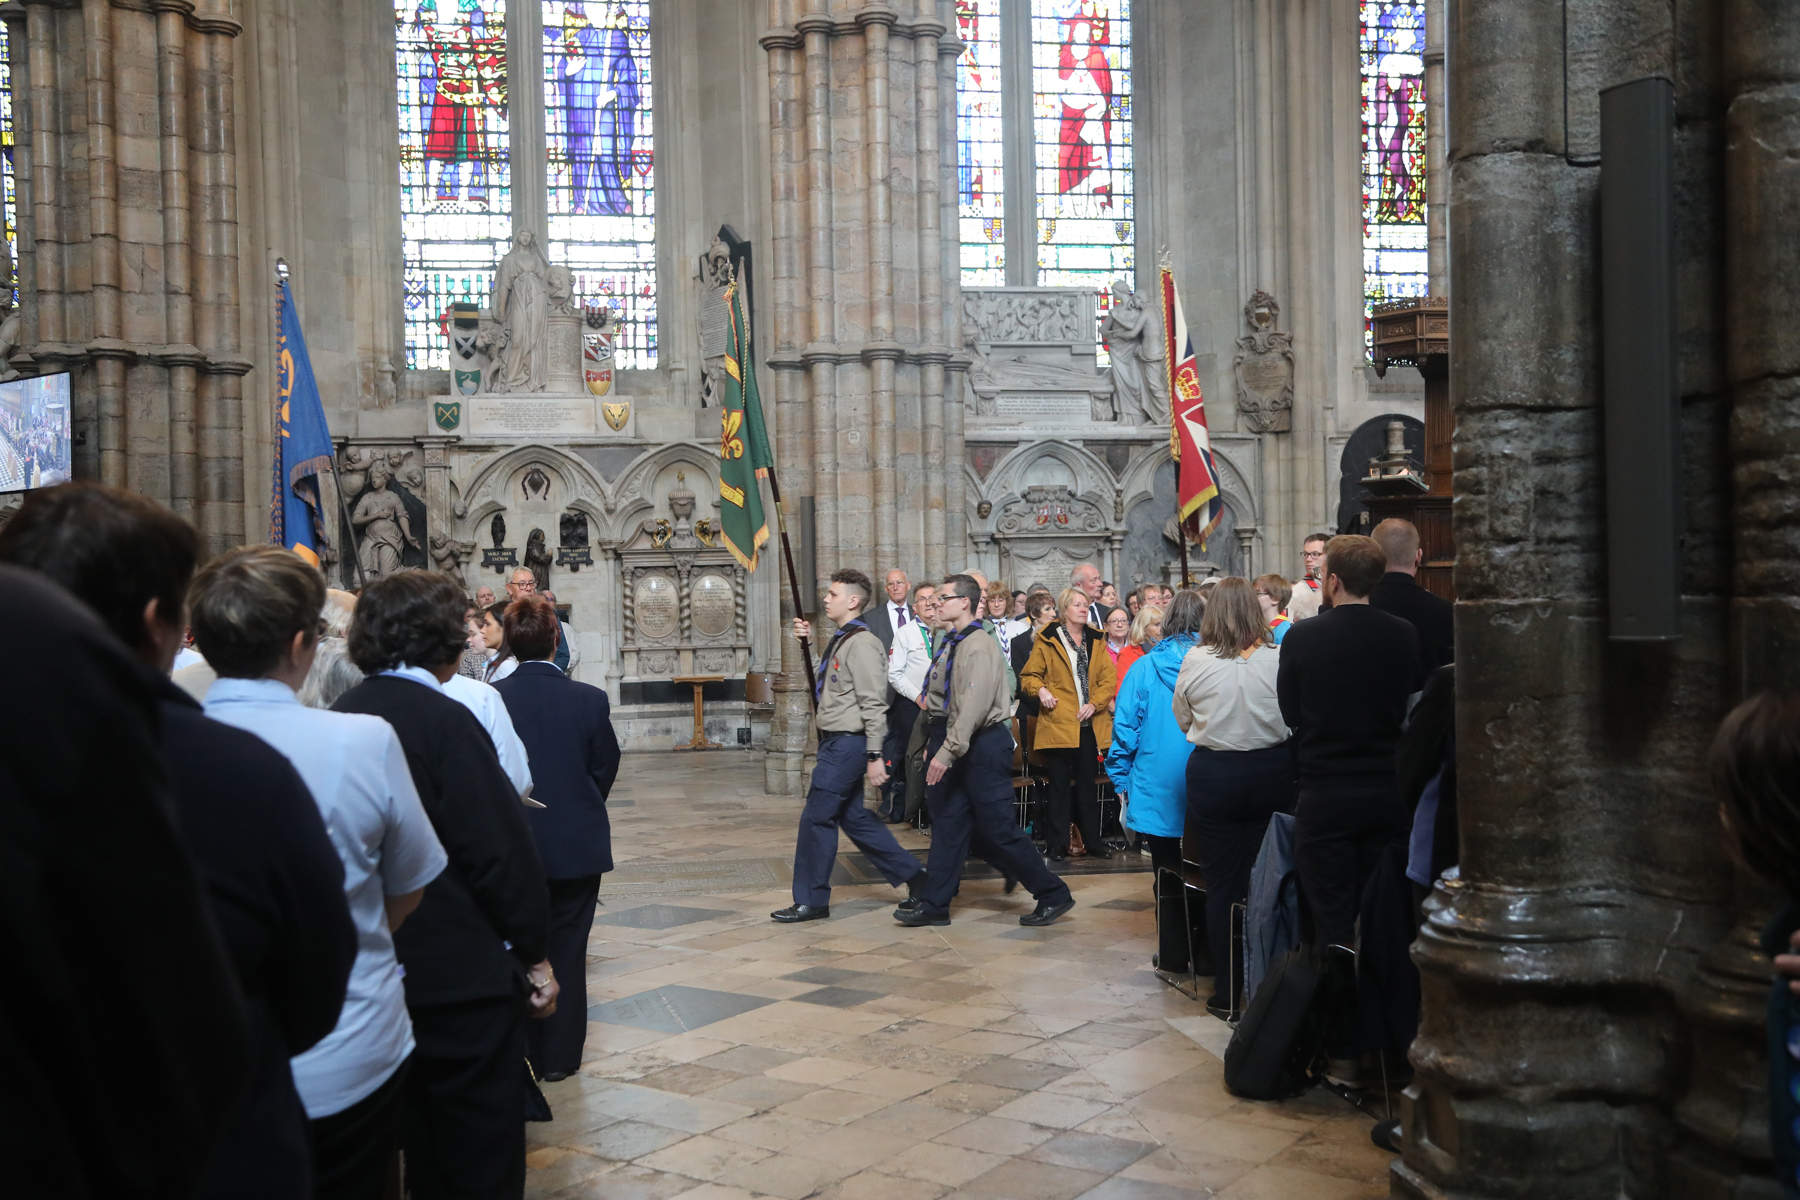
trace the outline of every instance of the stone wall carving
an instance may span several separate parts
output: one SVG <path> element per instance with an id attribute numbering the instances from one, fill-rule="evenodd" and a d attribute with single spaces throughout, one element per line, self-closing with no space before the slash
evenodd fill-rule
<path id="1" fill-rule="evenodd" d="M 371 582 L 407 568 L 428 568 L 434 564 L 427 548 L 431 528 L 425 499 L 426 473 L 413 448 L 350 446 L 341 453 L 339 478 L 344 490 L 344 503 L 356 541 L 356 562 L 341 564 L 343 585 L 354 586 L 358 579 Z"/>
<path id="2" fill-rule="evenodd" d="M 1046 345 L 1094 342 L 1096 334 L 1096 306 L 1093 294 L 1074 289 L 964 289 L 963 296 L 964 340 L 983 345 L 1009 344 Z"/>
<path id="3" fill-rule="evenodd" d="M 1239 410 L 1249 428 L 1257 433 L 1288 432 L 1291 427 L 1295 367 L 1291 334 L 1276 330 L 1281 307 L 1269 293 L 1258 289 L 1244 307 L 1244 316 L 1251 333 L 1238 339 L 1234 360 Z"/>

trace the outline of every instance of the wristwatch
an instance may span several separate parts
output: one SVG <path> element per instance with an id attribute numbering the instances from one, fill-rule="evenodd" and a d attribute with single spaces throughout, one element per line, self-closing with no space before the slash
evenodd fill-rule
<path id="1" fill-rule="evenodd" d="M 882 760 L 882 754 L 878 751 L 867 751 L 866 758 L 870 763 Z"/>

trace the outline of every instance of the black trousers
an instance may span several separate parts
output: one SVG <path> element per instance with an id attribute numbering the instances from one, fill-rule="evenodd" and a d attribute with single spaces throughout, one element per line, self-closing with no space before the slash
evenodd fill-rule
<path id="1" fill-rule="evenodd" d="M 1313 940 L 1319 945 L 1352 945 L 1362 892 L 1386 845 L 1405 847 L 1411 826 L 1392 779 L 1376 781 L 1304 782 L 1300 787 L 1295 816 L 1295 865 L 1303 900 L 1313 920 Z"/>
<path id="2" fill-rule="evenodd" d="M 479 1000 L 456 1004 L 410 1006 L 416 1044 L 405 1082 L 401 1139 L 406 1158 L 406 1182 L 414 1200 L 521 1200 L 525 1174 L 525 1071 L 527 1004 L 522 996 Z"/>
<path id="3" fill-rule="evenodd" d="M 907 791 L 907 749 L 913 730 L 921 711 L 917 703 L 897 694 L 888 710 L 886 733 L 883 740 L 882 753 L 889 778 L 882 791 L 883 801 L 879 814 L 883 820 L 897 820 L 905 815 Z"/>
<path id="4" fill-rule="evenodd" d="M 557 1009 L 551 1016 L 527 1022 L 528 1055 L 538 1076 L 553 1072 L 572 1074 L 580 1067 L 588 1022 L 586 996 L 586 951 L 593 924 L 601 875 L 548 880 L 551 909 L 551 928 L 547 956 L 560 987 Z"/>
<path id="5" fill-rule="evenodd" d="M 373 1093 L 342 1111 L 308 1122 L 314 1169 L 314 1200 L 381 1200 L 390 1193 L 390 1177 L 398 1166 L 397 1153 L 408 1059 Z"/>
<path id="6" fill-rule="evenodd" d="M 973 735 L 968 751 L 954 762 L 939 783 L 928 791 L 933 824 L 927 879 L 921 899 L 925 912 L 944 916 L 958 888 L 974 834 L 978 831 L 989 843 L 982 856 L 1023 884 L 1036 900 L 1060 902 L 1070 897 L 1068 885 L 1050 871 L 1014 819 L 1011 782 L 1013 743 L 1005 724 L 991 725 Z M 926 750 L 927 762 L 945 739 L 944 725 L 931 725 Z"/>
<path id="7" fill-rule="evenodd" d="M 1206 909 L 1208 938 L 1216 970 L 1215 991 L 1225 1002 L 1231 999 L 1230 906 L 1246 901 L 1253 866 L 1273 813 L 1294 811 L 1296 779 L 1292 747 L 1286 743 L 1269 748 L 1244 752 L 1218 751 L 1197 747 L 1190 753 L 1186 772 L 1188 813 L 1199 838 L 1199 861 L 1208 883 Z"/>
<path id="8" fill-rule="evenodd" d="M 1156 904 L 1158 936 L 1158 965 L 1162 970 L 1179 973 L 1189 970 L 1190 952 L 1186 928 L 1186 905 L 1185 886 L 1175 878 L 1181 875 L 1182 847 L 1181 838 L 1141 834 L 1150 851 L 1153 873 L 1153 894 Z M 1203 955 L 1202 931 L 1194 930 L 1196 947 Z M 1164 875 L 1165 868 L 1175 875 Z"/>
<path id="9" fill-rule="evenodd" d="M 1070 827 L 1072 821 L 1080 830 L 1085 845 L 1092 850 L 1102 845 L 1097 797 L 1098 755 L 1096 740 L 1091 726 L 1085 725 L 1081 727 L 1080 744 L 1077 748 L 1045 749 L 1038 752 L 1044 757 L 1048 791 L 1048 810 L 1047 851 L 1068 854 L 1070 847 Z"/>

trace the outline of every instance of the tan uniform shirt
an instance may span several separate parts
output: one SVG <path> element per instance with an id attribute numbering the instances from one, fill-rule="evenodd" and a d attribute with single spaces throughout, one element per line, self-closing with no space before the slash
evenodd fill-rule
<path id="1" fill-rule="evenodd" d="M 1002 653 L 997 639 L 985 630 L 974 630 L 955 647 L 953 670 L 950 652 L 941 653 L 928 673 L 924 690 L 927 717 L 945 717 L 946 737 L 935 758 L 948 765 L 967 752 L 973 736 L 988 725 L 1007 721 L 1011 709 L 1012 691 L 1008 683 L 1010 665 Z M 947 673 L 954 692 L 947 698 L 945 693 Z"/>
<path id="2" fill-rule="evenodd" d="M 871 749 L 878 749 L 886 732 L 887 692 L 886 654 L 878 637 L 865 629 L 853 633 L 837 642 L 828 659 L 819 665 L 825 676 L 816 718 L 817 728 L 822 732 L 864 732 Z"/>

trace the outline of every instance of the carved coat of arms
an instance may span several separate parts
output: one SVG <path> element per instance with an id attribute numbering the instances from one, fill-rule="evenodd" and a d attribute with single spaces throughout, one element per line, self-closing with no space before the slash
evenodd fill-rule
<path id="1" fill-rule="evenodd" d="M 465 396 L 472 396 L 479 392 L 482 374 L 477 356 L 483 348 L 477 343 L 480 336 L 477 304 L 459 302 L 452 305 L 450 312 L 451 323 L 449 331 L 453 360 L 452 371 L 453 383 L 457 392 Z M 440 427 L 446 427 L 440 415 L 439 421 Z"/>
<path id="2" fill-rule="evenodd" d="M 605 396 L 610 390 L 614 381 L 615 338 L 616 326 L 610 308 L 586 309 L 583 353 L 584 381 L 590 393 L 596 396 Z"/>
<path id="3" fill-rule="evenodd" d="M 1261 433 L 1290 431 L 1293 399 L 1294 361 L 1291 334 L 1276 331 L 1280 308 L 1274 298 L 1259 289 L 1244 307 L 1246 323 L 1251 332 L 1237 340 L 1234 362 L 1240 412 L 1251 430 Z"/>

